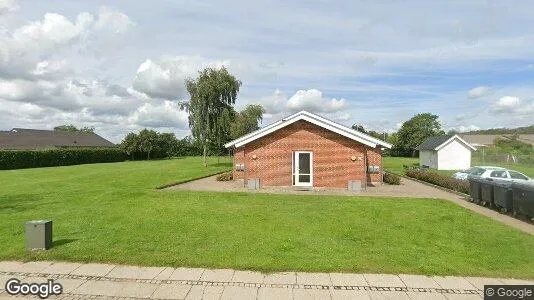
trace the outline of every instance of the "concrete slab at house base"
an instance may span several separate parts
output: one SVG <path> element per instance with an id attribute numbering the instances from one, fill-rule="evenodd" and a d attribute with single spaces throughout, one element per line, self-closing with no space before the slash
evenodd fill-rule
<path id="1" fill-rule="evenodd" d="M 0 299 L 12 299 L 3 288 L 9 278 L 17 278 L 26 283 L 42 283 L 51 278 L 63 285 L 64 293 L 55 299 L 142 299 L 292 299 L 449 299 L 482 299 L 482 289 L 485 284 L 534 284 L 534 281 L 515 279 L 469 277 L 376 274 L 324 273 L 288 272 L 264 274 L 259 272 L 224 269 L 178 268 L 152 268 L 103 264 L 79 264 L 78 268 L 68 273 L 64 270 L 74 267 L 62 262 L 34 262 L 0 261 Z M 43 273 L 42 270 L 58 270 L 58 273 Z M 100 274 L 105 275 L 78 275 L 81 273 Z M 17 298 L 32 298 L 18 295 Z"/>
<path id="2" fill-rule="evenodd" d="M 469 202 L 462 196 L 405 178 L 401 179 L 401 185 L 393 185 L 383 184 L 376 186 L 369 186 L 360 192 L 352 192 L 347 189 L 327 189 L 317 188 L 310 190 L 299 191 L 289 187 L 263 187 L 257 190 L 250 190 L 246 188 L 243 181 L 216 181 L 214 176 L 212 176 L 169 187 L 167 190 L 217 191 L 220 192 L 237 192 L 260 193 L 283 194 L 314 195 L 336 195 L 351 196 L 374 197 L 395 197 L 418 198 L 434 198 L 448 200 L 470 210 L 530 234 L 534 235 L 534 225 L 476 204 Z"/>

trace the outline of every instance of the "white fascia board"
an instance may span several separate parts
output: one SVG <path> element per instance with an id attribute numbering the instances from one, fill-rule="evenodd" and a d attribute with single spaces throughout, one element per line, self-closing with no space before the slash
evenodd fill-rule
<path id="1" fill-rule="evenodd" d="M 247 140 L 252 137 L 264 131 L 269 130 L 274 127 L 279 125 L 279 124 L 283 123 L 292 118 L 296 117 L 296 116 L 301 113 L 299 112 L 284 118 L 257 130 L 234 140 L 224 144 L 224 147 L 227 148 L 234 146 L 244 140 Z"/>
<path id="2" fill-rule="evenodd" d="M 323 122 L 335 127 L 339 128 L 341 130 L 345 131 L 350 134 L 357 136 L 363 139 L 365 139 L 372 143 L 376 144 L 381 145 L 387 148 L 392 148 L 392 145 L 381 140 L 373 137 L 369 135 L 347 127 L 337 123 L 324 118 L 320 116 L 316 115 L 307 112 L 303 112 L 306 114 L 311 117 L 318 119 Z"/>
<path id="3" fill-rule="evenodd" d="M 291 124 L 295 122 L 300 120 L 304 120 L 321 127 L 331 131 L 337 133 L 350 139 L 355 140 L 361 143 L 373 148 L 377 146 L 377 144 L 358 136 L 349 133 L 345 130 L 341 130 L 338 128 L 324 122 L 318 120 L 306 114 L 303 114 L 299 116 L 289 120 L 283 122 L 266 130 L 258 132 L 254 135 L 235 143 L 235 147 L 240 147 L 252 141 L 262 137 L 275 131 Z"/>
<path id="4" fill-rule="evenodd" d="M 433 150 L 438 151 L 453 140 L 456 139 L 460 141 L 463 144 L 471 149 L 471 150 L 476 151 L 477 149 L 469 143 L 467 142 L 457 135 L 455 135 L 453 136 L 445 142 L 438 146 Z"/>

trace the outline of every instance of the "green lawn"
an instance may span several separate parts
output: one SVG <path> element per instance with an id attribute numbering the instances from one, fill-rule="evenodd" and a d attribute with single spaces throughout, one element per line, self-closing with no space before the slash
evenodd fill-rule
<path id="1" fill-rule="evenodd" d="M 420 199 L 381 198 L 194 192 L 153 189 L 156 185 L 203 176 L 229 168 L 230 163 L 211 164 L 206 170 L 198 157 L 163 161 L 134 162 L 6 171 L 0 171 L 0 259 L 89 261 L 131 264 L 251 269 L 266 271 L 298 270 L 436 274 L 534 278 L 534 237 L 469 211 L 447 201 Z M 31 219 L 53 219 L 55 247 L 47 252 L 31 253 L 24 249 L 24 222 Z"/>
<path id="2" fill-rule="evenodd" d="M 405 169 L 404 171 L 403 165 L 410 166 L 410 167 L 414 164 L 419 162 L 419 158 L 399 157 L 384 157 L 383 160 L 383 168 L 388 171 L 399 174 L 404 174 Z"/>

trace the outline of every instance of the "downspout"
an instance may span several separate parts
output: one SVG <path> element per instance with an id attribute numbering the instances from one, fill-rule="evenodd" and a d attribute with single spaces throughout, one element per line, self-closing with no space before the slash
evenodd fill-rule
<path id="1" fill-rule="evenodd" d="M 384 183 L 384 148 L 380 148 L 380 185 L 383 185 Z"/>
<path id="2" fill-rule="evenodd" d="M 364 190 L 368 189 L 367 188 L 368 182 L 367 178 L 368 176 L 367 159 L 367 147 L 364 146 Z"/>
<path id="3" fill-rule="evenodd" d="M 243 186 L 244 188 L 247 187 L 247 183 L 246 183 L 248 179 L 248 164 L 246 161 L 246 154 L 245 144 L 243 147 L 243 155 L 242 159 L 243 163 Z"/>
<path id="4" fill-rule="evenodd" d="M 234 181 L 235 179 L 235 162 L 234 151 L 232 151 L 236 148 L 234 147 L 230 147 L 232 148 L 228 148 L 228 152 L 230 156 L 231 154 L 232 160 L 232 176 Z"/>

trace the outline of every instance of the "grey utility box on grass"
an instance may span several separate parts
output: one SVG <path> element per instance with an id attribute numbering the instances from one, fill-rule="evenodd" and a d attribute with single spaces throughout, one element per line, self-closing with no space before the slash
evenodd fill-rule
<path id="1" fill-rule="evenodd" d="M 360 192 L 362 189 L 362 185 L 360 180 L 349 180 L 348 183 L 348 190 L 352 192 Z"/>
<path id="2" fill-rule="evenodd" d="M 260 179 L 258 178 L 252 178 L 254 179 L 249 179 L 247 183 L 248 187 L 248 189 L 259 189 L 260 187 Z"/>
<path id="3" fill-rule="evenodd" d="M 32 250 L 36 249 L 41 250 L 46 250 L 52 248 L 52 221 L 48 220 L 34 220 L 26 222 L 26 247 Z"/>

